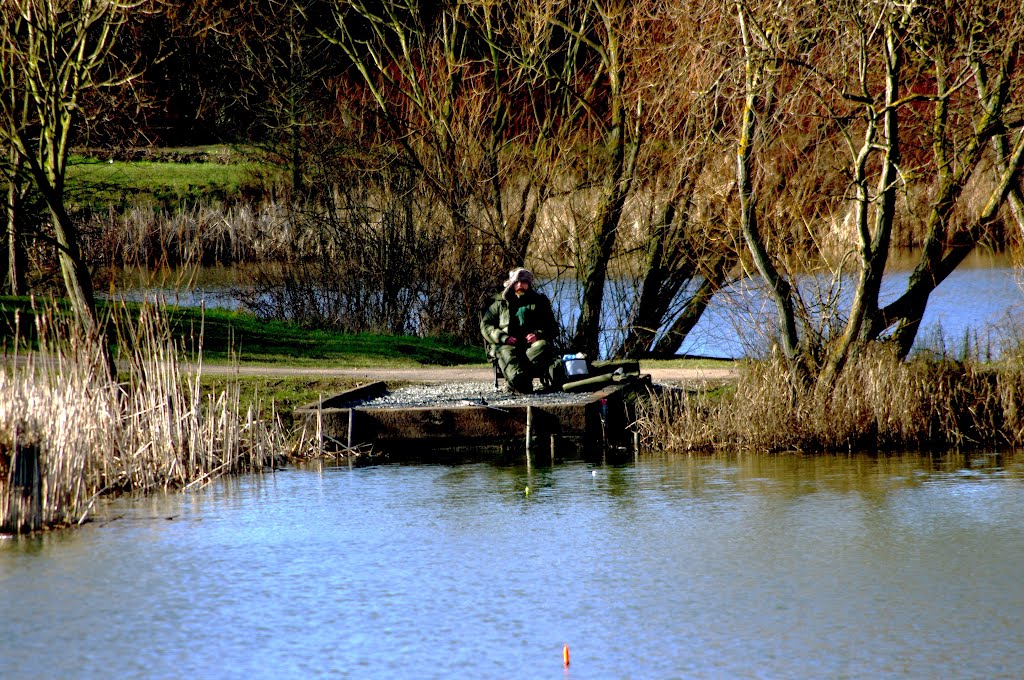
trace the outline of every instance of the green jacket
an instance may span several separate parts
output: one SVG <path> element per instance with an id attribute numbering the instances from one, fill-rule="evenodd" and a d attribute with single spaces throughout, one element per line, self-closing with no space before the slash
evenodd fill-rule
<path id="1" fill-rule="evenodd" d="M 552 344 L 557 336 L 557 327 L 550 302 L 546 296 L 531 289 L 519 298 L 509 292 L 507 296 L 501 292 L 495 294 L 492 301 L 483 313 L 480 323 L 481 333 L 487 342 L 494 345 L 503 345 L 509 336 L 522 338 L 531 332 Z"/>

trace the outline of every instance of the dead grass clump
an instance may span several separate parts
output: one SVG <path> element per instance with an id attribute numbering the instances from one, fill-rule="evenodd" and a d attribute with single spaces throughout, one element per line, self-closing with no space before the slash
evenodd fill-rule
<path id="1" fill-rule="evenodd" d="M 241 407 L 237 383 L 211 395 L 200 392 L 201 360 L 195 370 L 184 370 L 159 309 L 148 305 L 134 322 L 126 315 L 116 320 L 120 347 L 129 349 L 121 359 L 120 381 L 111 380 L 104 366 L 102 348 L 52 313 L 38 313 L 39 351 L 7 362 L 0 376 L 0 532 L 18 533 L 82 522 L 99 495 L 183 488 L 229 473 L 264 469 L 286 447 L 279 420 L 259 420 L 256 406 Z"/>
<path id="2" fill-rule="evenodd" d="M 972 360 L 954 361 L 941 357 L 920 357 L 902 363 L 882 347 L 864 350 L 848 367 L 830 390 L 821 386 L 795 390 L 784 362 L 775 358 L 746 365 L 733 393 L 711 398 L 705 394 L 657 396 L 640 410 L 641 436 L 656 446 L 683 451 L 712 451 L 730 448 L 750 448 L 765 451 L 797 450 L 811 452 L 897 450 L 932 450 L 976 446 L 1016 446 L 1024 442 L 1024 364 L 1011 362 L 997 366 Z"/>

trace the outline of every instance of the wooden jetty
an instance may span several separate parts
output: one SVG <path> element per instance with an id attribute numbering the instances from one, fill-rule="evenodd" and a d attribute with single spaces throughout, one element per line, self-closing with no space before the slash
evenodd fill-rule
<path id="1" fill-rule="evenodd" d="M 306 431 L 320 433 L 320 440 L 326 450 L 351 450 L 358 446 L 372 445 L 375 449 L 414 445 L 418 447 L 437 448 L 519 443 L 529 449 L 532 444 L 552 446 L 557 438 L 574 438 L 586 446 L 606 446 L 610 443 L 631 443 L 632 436 L 629 430 L 633 417 L 631 393 L 650 388 L 649 375 L 636 380 L 610 384 L 576 401 L 532 403 L 529 396 L 523 396 L 520 403 L 502 402 L 501 406 L 480 405 L 456 406 L 420 406 L 412 408 L 361 406 L 361 402 L 370 402 L 387 391 L 386 382 L 374 382 L 295 409 L 296 424 L 304 423 Z"/>

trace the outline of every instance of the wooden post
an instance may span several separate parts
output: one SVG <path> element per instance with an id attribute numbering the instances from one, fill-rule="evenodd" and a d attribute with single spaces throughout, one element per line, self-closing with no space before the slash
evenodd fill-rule
<path id="1" fill-rule="evenodd" d="M 316 434 L 318 457 L 322 458 L 324 451 L 322 424 L 322 408 L 323 396 L 321 392 L 319 396 L 317 404 L 316 421 Z"/>
<path id="2" fill-rule="evenodd" d="M 531 453 L 533 430 L 533 410 L 532 405 L 527 405 L 526 415 L 527 414 L 526 426 L 525 441 L 527 456 L 529 459 Z"/>
<path id="3" fill-rule="evenodd" d="M 347 441 L 347 448 L 351 454 L 353 443 L 353 434 L 355 418 L 355 408 L 350 408 L 348 414 Z"/>
<path id="4" fill-rule="evenodd" d="M 13 490 L 19 493 L 13 493 L 10 501 L 18 506 L 11 524 L 17 534 L 24 530 L 35 531 L 42 528 L 43 509 L 42 505 L 40 451 L 38 445 L 16 445 L 12 461 L 11 479 Z"/>

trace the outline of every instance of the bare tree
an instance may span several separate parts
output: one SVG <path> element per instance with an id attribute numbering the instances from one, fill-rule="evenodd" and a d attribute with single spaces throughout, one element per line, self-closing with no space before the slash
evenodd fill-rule
<path id="1" fill-rule="evenodd" d="M 774 109 L 778 104 L 777 88 L 780 81 L 776 46 L 780 41 L 779 31 L 788 17 L 773 14 L 775 8 L 768 8 L 762 13 L 752 12 L 748 2 L 736 0 L 736 16 L 742 47 L 742 103 L 737 132 L 736 175 L 739 193 L 740 223 L 741 231 L 754 265 L 769 290 L 777 310 L 781 348 L 796 383 L 804 382 L 808 369 L 806 365 L 807 355 L 802 350 L 792 283 L 771 256 L 763 233 L 754 176 L 758 136 L 764 136 L 763 130 L 769 128 L 766 122 L 775 115 Z M 768 30 L 764 23 L 770 21 L 777 26 L 775 32 Z"/>
<path id="2" fill-rule="evenodd" d="M 565 61 L 573 70 L 566 72 L 551 72 L 552 83 L 570 93 L 575 106 L 566 123 L 583 126 L 592 131 L 592 143 L 597 147 L 599 174 L 591 180 L 598 188 L 593 229 L 581 246 L 580 270 L 578 276 L 582 290 L 580 313 L 572 340 L 572 345 L 593 357 L 599 354 L 599 337 L 609 265 L 614 253 L 624 207 L 633 185 L 637 155 L 642 142 L 639 122 L 644 101 L 632 93 L 626 81 L 626 55 L 623 49 L 623 38 L 641 27 L 636 23 L 644 17 L 635 13 L 629 2 L 592 0 L 574 12 L 567 6 L 549 10 L 549 22 L 567 36 L 569 54 L 578 56 L 579 62 Z"/>
<path id="3" fill-rule="evenodd" d="M 475 317 L 483 292 L 491 290 L 505 270 L 524 264 L 548 198 L 554 189 L 563 139 L 558 136 L 569 94 L 552 87 L 547 79 L 551 44 L 546 22 L 538 27 L 525 17 L 534 17 L 532 7 L 471 0 L 436 7 L 409 0 L 379 3 L 353 2 L 338 7 L 335 16 L 336 29 L 328 37 L 344 50 L 365 89 L 370 93 L 374 110 L 363 112 L 364 143 L 376 144 L 374 158 L 409 168 L 449 216 L 433 228 L 446 231 L 447 250 L 438 266 L 447 268 L 454 301 L 468 320 Z"/>
<path id="4" fill-rule="evenodd" d="M 125 83 L 134 73 L 112 57 L 120 32 L 130 12 L 139 10 L 143 3 L 108 0 L 10 0 L 0 11 L 0 75 L 3 95 L 0 99 L 0 138 L 24 163 L 32 182 L 46 203 L 67 295 L 77 319 L 92 337 L 100 337 L 91 277 L 81 246 L 78 228 L 65 205 L 65 180 L 70 150 L 85 113 L 81 104 L 86 93 Z"/>
<path id="5" fill-rule="evenodd" d="M 1024 141 L 1013 126 L 1020 109 L 1017 60 L 1022 25 L 1014 9 L 970 2 L 955 13 L 927 5 L 886 2 L 860 6 L 839 2 L 780 11 L 778 5 L 736 1 L 736 16 L 743 47 L 744 84 L 741 123 L 738 127 L 737 176 L 744 238 L 752 261 L 776 304 L 780 345 L 797 385 L 831 386 L 861 343 L 890 339 L 900 357 L 909 354 L 931 292 L 948 276 L 1001 216 L 1019 181 Z M 796 147 L 797 130 L 809 130 L 815 148 L 847 151 L 848 162 L 836 168 L 846 176 L 848 189 L 833 216 L 811 212 L 828 204 L 827 189 L 837 185 L 822 174 L 821 187 L 802 205 L 787 204 L 765 173 L 783 149 Z M 849 295 L 834 295 L 829 313 L 815 315 L 802 299 L 799 282 L 813 270 L 815 253 L 827 261 L 836 254 L 823 247 L 825 233 L 838 230 L 852 224 L 852 250 L 838 254 L 831 287 L 845 287 L 851 261 L 857 279 Z M 903 293 L 882 307 L 879 296 L 895 232 L 920 219 L 925 229 L 921 258 Z M 804 223 L 814 245 L 794 270 L 777 244 L 784 242 L 784 221 Z"/>
<path id="6" fill-rule="evenodd" d="M 480 217 L 478 225 L 486 241 L 496 249 L 493 259 L 497 269 L 508 269 L 525 264 L 542 214 L 554 192 L 563 153 L 558 135 L 562 114 L 569 105 L 563 92 L 553 92 L 547 86 L 542 63 L 551 51 L 546 24 L 523 19 L 534 15 L 529 4 L 511 6 L 488 2 L 475 2 L 468 5 L 474 33 L 486 43 L 486 52 L 480 55 L 480 66 L 486 78 L 474 78 L 470 83 L 474 113 L 469 117 L 488 121 L 479 140 L 483 184 L 479 186 L 476 199 Z"/>
<path id="7" fill-rule="evenodd" d="M 463 116 L 473 77 L 481 75 L 468 22 L 469 4 L 461 2 L 435 8 L 423 6 L 413 0 L 373 3 L 358 1 L 336 6 L 335 29 L 326 36 L 342 49 L 373 99 L 374 110 L 366 122 L 367 128 L 381 127 L 382 157 L 410 168 L 448 212 L 447 225 L 436 225 L 449 230 L 449 261 L 452 287 L 458 288 L 465 317 L 474 318 L 479 300 L 483 268 L 489 253 L 482 247 L 471 211 L 475 180 L 479 179 L 480 159 L 470 154 L 481 147 L 477 130 L 488 130 L 491 125 L 501 125 L 501 115 L 469 121 Z M 487 108 L 477 107 L 471 110 L 486 113 Z"/>
<path id="8" fill-rule="evenodd" d="M 878 310 L 879 297 L 894 230 L 901 158 L 900 96 L 903 85 L 905 16 L 884 6 L 879 14 L 871 8 L 855 8 L 843 17 L 849 30 L 844 35 L 854 46 L 852 64 L 840 60 L 839 65 L 856 75 L 852 82 L 841 84 L 840 102 L 827 108 L 834 118 L 857 121 L 860 134 L 858 142 L 853 126 L 841 125 L 842 135 L 850 154 L 850 179 L 859 271 L 847 323 L 832 346 L 822 368 L 823 384 L 832 385 L 845 365 L 856 343 L 867 338 L 866 326 Z M 872 166 L 877 168 L 876 190 L 872 192 L 869 185 Z M 836 111 L 846 103 L 853 103 L 853 117 L 846 110 Z M 873 82 L 879 83 L 877 92 L 872 90 Z"/>
<path id="9" fill-rule="evenodd" d="M 637 292 L 625 306 L 630 310 L 617 354 L 637 357 L 675 355 L 717 291 L 725 284 L 738 260 L 734 214 L 727 201 L 719 200 L 714 187 L 729 183 L 721 161 L 731 112 L 723 89 L 724 76 L 731 66 L 729 53 L 718 48 L 727 40 L 718 2 L 673 3 L 656 1 L 644 5 L 648 30 L 630 33 L 630 70 L 634 89 L 644 101 L 645 136 L 653 141 L 640 147 L 632 203 L 650 207 L 632 211 L 630 217 L 641 232 L 636 236 L 639 258 L 632 288 Z"/>
<path id="10" fill-rule="evenodd" d="M 27 259 L 24 247 L 26 214 L 25 205 L 29 185 L 24 170 L 24 159 L 12 145 L 5 157 L 6 162 L 0 164 L 0 173 L 5 178 L 7 186 L 4 216 L 4 229 L 5 243 L 0 254 L 1 268 L 5 274 L 6 291 L 13 295 L 24 295 L 27 291 Z"/>
<path id="11" fill-rule="evenodd" d="M 904 292 L 872 316 L 868 337 L 879 337 L 888 332 L 900 356 L 906 356 L 914 343 L 931 293 L 964 261 L 992 225 L 1003 218 L 1007 207 L 1019 218 L 1020 174 L 1024 164 L 1024 134 L 1020 117 L 1024 113 L 1023 74 L 1019 61 L 1024 22 L 1018 3 L 968 3 L 955 12 L 932 9 L 918 11 L 908 18 L 908 40 L 916 60 L 930 72 L 935 92 L 931 98 L 931 157 L 925 167 L 930 193 L 925 221 L 926 232 L 921 255 Z M 970 196 L 967 190 L 977 186 L 978 196 Z"/>

